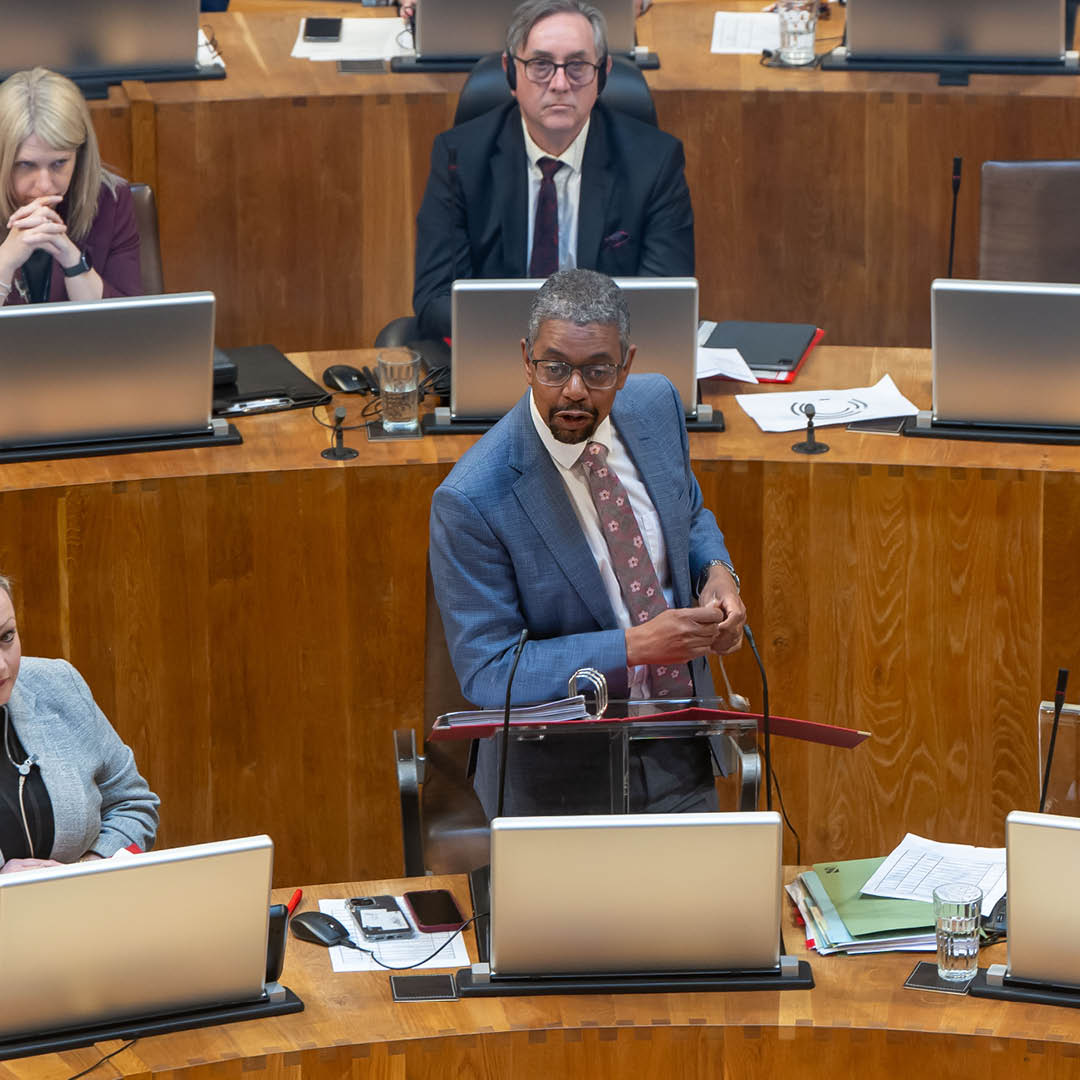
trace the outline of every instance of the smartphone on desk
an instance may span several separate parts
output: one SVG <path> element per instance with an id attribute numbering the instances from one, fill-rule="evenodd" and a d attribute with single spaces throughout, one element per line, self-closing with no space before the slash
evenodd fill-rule
<path id="1" fill-rule="evenodd" d="M 366 897 L 353 897 L 348 902 L 350 911 L 358 925 L 364 938 L 369 941 L 382 941 L 413 937 L 413 929 L 394 897 L 387 895 Z"/>
<path id="2" fill-rule="evenodd" d="M 343 22 L 341 18 L 317 17 L 305 17 L 303 40 L 307 42 L 320 43 L 340 42 Z"/>
<path id="3" fill-rule="evenodd" d="M 403 898 L 418 928 L 425 933 L 445 931 L 455 931 L 461 928 L 465 920 L 452 896 L 446 889 L 406 891 Z"/>

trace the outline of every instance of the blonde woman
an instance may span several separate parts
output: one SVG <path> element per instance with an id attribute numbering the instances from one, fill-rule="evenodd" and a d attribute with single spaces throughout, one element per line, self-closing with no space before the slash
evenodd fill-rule
<path id="1" fill-rule="evenodd" d="M 0 304 L 92 299 L 140 293 L 139 241 L 130 190 L 123 180 L 103 168 L 89 112 L 80 90 L 69 79 L 43 68 L 15 73 L 0 85 L 0 256 Z"/>

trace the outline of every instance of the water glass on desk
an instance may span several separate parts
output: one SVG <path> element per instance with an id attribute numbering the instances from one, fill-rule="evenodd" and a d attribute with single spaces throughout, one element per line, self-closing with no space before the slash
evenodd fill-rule
<path id="1" fill-rule="evenodd" d="M 977 970 L 981 908 L 983 897 L 982 890 L 977 886 L 966 883 L 951 883 L 934 888 L 933 897 L 936 930 L 939 979 L 965 983 L 974 977 Z"/>
<path id="2" fill-rule="evenodd" d="M 800 66 L 812 63 L 815 57 L 814 43 L 819 0 L 776 0 L 775 8 L 778 14 L 780 33 L 779 60 L 784 64 Z"/>
<path id="3" fill-rule="evenodd" d="M 379 352 L 377 360 L 377 373 L 380 390 L 382 426 L 387 433 L 417 432 L 418 428 L 418 387 L 421 356 L 408 348 L 391 348 Z"/>

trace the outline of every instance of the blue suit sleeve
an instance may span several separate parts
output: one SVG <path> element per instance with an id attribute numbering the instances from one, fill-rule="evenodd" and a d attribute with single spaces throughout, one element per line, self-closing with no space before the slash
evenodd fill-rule
<path id="1" fill-rule="evenodd" d="M 690 588 L 695 591 L 700 572 L 710 562 L 718 560 L 732 563 L 723 535 L 712 512 L 705 507 L 700 486 L 691 466 L 688 436 L 685 425 L 682 421 L 683 407 L 677 391 L 672 384 L 671 389 L 674 398 L 678 421 L 677 428 L 680 434 L 680 448 L 683 458 L 690 504 L 689 536 Z"/>
<path id="2" fill-rule="evenodd" d="M 432 573 L 451 658 L 465 697 L 479 707 L 502 708 L 516 644 L 528 620 L 524 612 L 515 567 L 509 551 L 467 495 L 444 484 L 434 493 L 430 524 L 430 556 Z M 565 697 L 569 675 L 581 667 L 592 666 L 605 673 L 612 698 L 627 695 L 625 633 L 619 628 L 553 636 L 526 642 L 515 677 L 512 701 L 517 705 Z M 545 583 L 523 582 L 520 587 L 538 595 Z"/>

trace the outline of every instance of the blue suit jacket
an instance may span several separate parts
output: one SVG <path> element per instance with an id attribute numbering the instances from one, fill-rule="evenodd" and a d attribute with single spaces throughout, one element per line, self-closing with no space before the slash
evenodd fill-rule
<path id="1" fill-rule="evenodd" d="M 530 630 L 512 688 L 515 705 L 565 697 L 570 674 L 588 665 L 605 673 L 613 699 L 627 695 L 625 632 L 619 627 L 559 472 L 534 428 L 527 395 L 462 458 L 433 496 L 430 526 L 431 569 L 452 660 L 466 699 L 484 707 L 502 707 L 514 649 L 523 626 Z M 660 375 L 631 375 L 615 400 L 610 417 L 632 457 L 662 522 L 676 607 L 694 603 L 693 584 L 707 561 L 730 558 L 713 514 L 704 507 L 700 489 L 691 469 L 682 405 L 673 384 Z M 697 694 L 712 693 L 707 663 L 703 658 L 692 664 Z"/>

